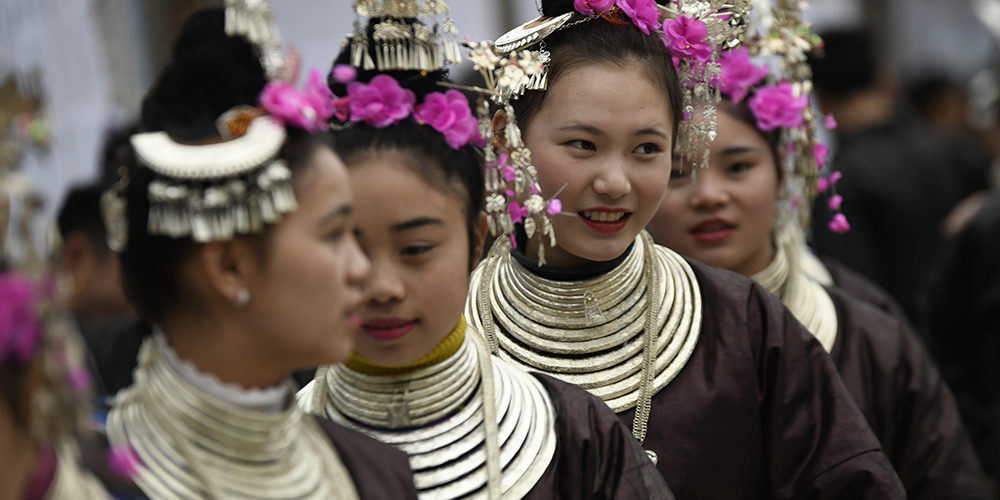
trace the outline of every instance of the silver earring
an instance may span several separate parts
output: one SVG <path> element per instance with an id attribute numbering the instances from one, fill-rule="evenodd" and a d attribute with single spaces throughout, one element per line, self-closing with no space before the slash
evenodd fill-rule
<path id="1" fill-rule="evenodd" d="M 246 306 L 250 301 L 250 295 L 249 291 L 245 288 L 242 287 L 238 290 L 236 299 L 233 303 L 234 307 L 240 308 Z"/>

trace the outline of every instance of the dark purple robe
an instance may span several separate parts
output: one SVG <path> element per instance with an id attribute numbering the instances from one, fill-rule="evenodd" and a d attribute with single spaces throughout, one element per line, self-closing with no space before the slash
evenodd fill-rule
<path id="1" fill-rule="evenodd" d="M 913 331 L 903 322 L 837 288 L 827 289 L 838 312 L 838 334 L 831 355 L 847 388 L 864 414 L 901 479 L 911 500 L 938 500 L 990 499 L 989 484 L 977 458 L 971 442 L 963 427 L 954 397 Z"/>
<path id="2" fill-rule="evenodd" d="M 545 375 L 532 373 L 546 388 L 556 408 L 557 414 L 556 428 L 558 439 L 556 453 L 548 468 L 533 489 L 523 498 L 527 500 L 596 500 L 600 499 L 639 500 L 674 500 L 673 494 L 632 435 L 629 426 L 623 424 L 603 401 L 580 388 Z"/>
<path id="3" fill-rule="evenodd" d="M 837 287 L 858 299 L 871 304 L 906 324 L 910 324 L 905 312 L 897 300 L 876 283 L 856 272 L 834 259 L 824 257 L 821 261 L 829 272 L 833 280 L 833 284 Z"/>
<path id="4" fill-rule="evenodd" d="M 871 429 L 838 376 L 834 364 L 818 342 L 775 297 L 747 277 L 689 260 L 700 285 L 703 302 L 703 322 L 699 341 L 689 361 L 673 381 L 653 397 L 645 447 L 659 455 L 657 467 L 679 500 L 794 499 L 904 499 L 904 489 Z M 635 409 L 618 414 L 620 419 L 631 429 Z"/>

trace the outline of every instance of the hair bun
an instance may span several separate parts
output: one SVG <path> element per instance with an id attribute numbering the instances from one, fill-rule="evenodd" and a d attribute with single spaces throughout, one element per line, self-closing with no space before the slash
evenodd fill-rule
<path id="1" fill-rule="evenodd" d="M 575 12 L 574 1 L 572 0 L 542 0 L 541 7 L 542 15 L 546 17 L 556 17 L 571 12 Z"/>
<path id="2" fill-rule="evenodd" d="M 243 37 L 225 35 L 225 15 L 222 8 L 198 10 L 186 20 L 174 47 L 173 58 L 144 99 L 142 107 L 142 125 L 145 130 L 163 130 L 180 140 L 197 140 L 216 134 L 215 121 L 222 113 L 237 105 L 255 105 L 266 83 L 265 74 L 252 44 Z"/>

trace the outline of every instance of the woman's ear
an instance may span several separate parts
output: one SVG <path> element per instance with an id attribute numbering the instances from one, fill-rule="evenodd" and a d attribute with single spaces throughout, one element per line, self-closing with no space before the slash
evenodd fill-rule
<path id="1" fill-rule="evenodd" d="M 197 260 L 200 273 L 204 278 L 209 293 L 230 304 L 237 304 L 241 300 L 241 296 L 247 292 L 249 274 L 257 258 L 248 244 L 238 237 L 236 240 L 210 242 L 204 245 L 199 251 Z"/>
<path id="2" fill-rule="evenodd" d="M 785 191 L 788 174 L 783 165 L 785 165 L 785 154 L 782 150 L 777 153 L 777 162 L 776 169 L 778 174 L 777 178 L 776 201 L 780 201 L 785 198 Z"/>
<path id="3" fill-rule="evenodd" d="M 485 243 L 488 233 L 488 227 L 487 214 L 480 210 L 474 228 L 474 239 L 475 247 L 474 247 L 476 259 L 475 265 L 476 263 L 478 266 L 478 261 L 482 259 L 485 248 Z"/>
<path id="4" fill-rule="evenodd" d="M 506 111 L 503 109 L 499 109 L 495 114 L 492 121 L 493 136 L 498 153 L 510 153 L 506 145 L 507 144 L 505 134 L 506 127 L 508 122 Z"/>

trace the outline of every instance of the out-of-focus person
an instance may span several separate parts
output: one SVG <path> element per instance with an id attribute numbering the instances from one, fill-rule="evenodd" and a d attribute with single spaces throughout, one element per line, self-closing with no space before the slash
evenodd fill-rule
<path id="1" fill-rule="evenodd" d="M 66 289 L 66 309 L 76 318 L 87 348 L 87 361 L 94 379 L 95 393 L 99 400 L 104 396 L 112 395 L 131 384 L 140 346 L 153 329 L 138 317 L 129 301 L 122 284 L 119 260 L 114 252 L 108 247 L 106 230 L 101 210 L 102 195 L 110 181 L 100 180 L 92 184 L 72 188 L 66 197 L 58 216 L 57 223 L 62 242 L 56 265 Z M 128 139 L 134 128 L 110 132 L 104 148 L 101 169 L 103 179 L 114 179 L 118 169 L 127 161 L 130 153 Z"/>
<path id="2" fill-rule="evenodd" d="M 965 425 L 971 436 L 985 470 L 991 477 L 995 493 L 1000 493 L 996 486 L 1000 480 L 1000 194 L 994 194 L 986 200 L 982 208 L 950 242 L 940 267 L 935 273 L 927 292 L 926 311 L 923 323 L 942 372 L 956 397 Z"/>
<path id="3" fill-rule="evenodd" d="M 822 57 L 812 57 L 816 95 L 821 108 L 836 120 L 839 147 L 832 161 L 832 168 L 843 175 L 836 187 L 837 194 L 852 202 L 844 205 L 843 212 L 851 222 L 852 230 L 845 234 L 834 234 L 824 229 L 829 216 L 827 195 L 818 196 L 814 206 L 813 239 L 817 252 L 832 268 L 841 263 L 876 282 L 898 300 L 911 320 L 917 316 L 917 291 L 924 285 L 927 269 L 944 248 L 940 226 L 951 210 L 976 189 L 966 181 L 963 168 L 950 152 L 946 142 L 936 135 L 906 106 L 898 103 L 898 87 L 893 77 L 876 59 L 870 38 L 859 32 L 839 32 L 826 34 Z"/>
<path id="4" fill-rule="evenodd" d="M 79 465 L 80 457 L 75 438 L 82 429 L 90 393 L 90 378 L 83 362 L 83 350 L 69 320 L 52 306 L 51 287 L 22 273 L 0 273 L 0 500 L 24 500 L 111 499 L 98 480 Z"/>

